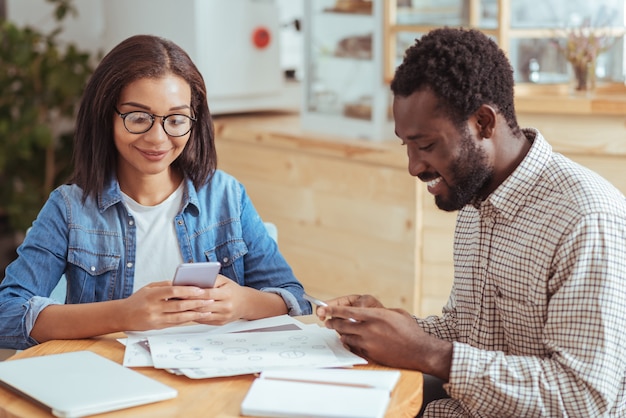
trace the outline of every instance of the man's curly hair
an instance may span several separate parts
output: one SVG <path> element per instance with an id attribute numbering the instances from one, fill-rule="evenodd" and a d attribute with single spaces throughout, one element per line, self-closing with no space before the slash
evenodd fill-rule
<path id="1" fill-rule="evenodd" d="M 486 104 L 492 106 L 502 114 L 515 135 L 520 132 L 514 109 L 514 90 L 513 69 L 504 53 L 495 42 L 481 32 L 472 29 L 440 28 L 432 31 L 417 40 L 414 45 L 407 49 L 403 62 L 397 69 L 391 84 L 393 95 L 406 97 L 419 90 L 429 87 L 438 98 L 441 111 L 450 116 L 456 126 L 461 127 L 481 105 Z"/>

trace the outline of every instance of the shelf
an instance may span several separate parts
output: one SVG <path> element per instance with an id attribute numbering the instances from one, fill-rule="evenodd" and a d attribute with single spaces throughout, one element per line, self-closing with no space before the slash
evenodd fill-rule
<path id="1" fill-rule="evenodd" d="M 368 2 L 333 0 L 306 0 L 304 56 L 305 69 L 304 86 L 304 96 L 301 119 L 303 127 L 314 132 L 330 133 L 378 141 L 393 137 L 393 130 L 387 112 L 390 97 L 389 88 L 383 81 L 382 66 L 382 30 L 381 26 L 384 0 L 374 0 Z M 367 2 L 366 13 L 349 13 L 355 10 L 345 10 L 352 5 L 362 6 Z"/>
<path id="2" fill-rule="evenodd" d="M 626 116 L 626 86 L 619 84 L 612 84 L 598 87 L 595 92 L 587 96 L 570 94 L 568 85 L 535 85 L 523 82 L 515 87 L 515 103 L 517 112 L 544 114 L 611 116 Z"/>
<path id="3" fill-rule="evenodd" d="M 516 71 L 516 82 L 527 81 L 528 63 L 534 58 L 541 64 L 541 70 L 553 73 L 562 73 L 567 63 L 562 55 L 554 48 L 549 47 L 551 41 L 565 36 L 564 27 L 572 25 L 573 11 L 581 19 L 596 18 L 603 13 L 611 13 L 613 18 L 606 21 L 605 26 L 595 27 L 618 38 L 625 36 L 623 24 L 626 6 L 617 2 L 603 11 L 600 4 L 595 2 L 586 2 L 578 10 L 567 0 L 552 3 L 552 9 L 546 5 L 530 1 L 500 0 L 489 2 L 481 0 L 460 0 L 435 7 L 435 2 L 427 2 L 431 6 L 423 10 L 409 9 L 398 5 L 398 0 L 385 0 L 385 18 L 383 22 L 384 40 L 384 81 L 390 83 L 399 59 L 403 56 L 405 45 L 398 43 L 398 39 L 406 34 L 423 34 L 443 26 L 462 26 L 476 29 L 494 38 L 509 58 Z M 624 76 L 623 46 L 626 40 L 621 40 L 597 59 L 604 70 L 606 79 L 621 83 Z"/>
<path id="4" fill-rule="evenodd" d="M 355 11 L 345 10 L 333 8 L 328 8 L 323 10 L 324 13 L 335 14 L 347 15 L 366 16 L 372 16 L 372 14 L 371 9 L 366 11 Z"/>

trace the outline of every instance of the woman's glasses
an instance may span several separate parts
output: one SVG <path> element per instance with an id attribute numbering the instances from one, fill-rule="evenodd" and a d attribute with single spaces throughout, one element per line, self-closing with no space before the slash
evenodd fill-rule
<path id="1" fill-rule="evenodd" d="M 166 134 L 172 137 L 178 137 L 186 135 L 192 129 L 193 123 L 196 119 L 183 114 L 173 114 L 161 116 L 142 111 L 135 111 L 124 113 L 119 112 L 119 110 L 115 109 L 118 115 L 122 118 L 125 129 L 130 133 L 137 134 L 141 134 L 149 131 L 152 127 L 156 118 L 161 118 L 161 123 Z"/>

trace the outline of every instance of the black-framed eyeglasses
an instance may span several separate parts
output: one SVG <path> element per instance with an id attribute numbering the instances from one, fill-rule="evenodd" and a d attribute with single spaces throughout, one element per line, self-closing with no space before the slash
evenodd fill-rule
<path id="1" fill-rule="evenodd" d="M 130 133 L 137 134 L 141 134 L 149 131 L 152 127 L 156 118 L 161 118 L 161 123 L 166 134 L 172 137 L 178 137 L 183 136 L 190 132 L 196 119 L 187 115 L 181 114 L 173 114 L 161 116 L 142 111 L 133 111 L 122 114 L 116 107 L 115 112 L 122 118 L 125 129 Z"/>

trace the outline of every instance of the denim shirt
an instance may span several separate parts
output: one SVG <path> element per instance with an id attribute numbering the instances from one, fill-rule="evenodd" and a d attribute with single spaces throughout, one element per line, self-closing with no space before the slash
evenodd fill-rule
<path id="1" fill-rule="evenodd" d="M 0 347 L 23 349 L 38 343 L 30 335 L 38 314 L 55 300 L 48 298 L 62 275 L 66 275 L 68 285 L 66 303 L 87 303 L 125 298 L 132 294 L 135 268 L 136 238 L 136 226 L 122 201 L 121 193 L 117 179 L 111 179 L 97 199 L 90 197 L 82 204 L 83 190 L 75 185 L 62 185 L 52 192 L 18 251 L 18 258 L 7 267 L 5 277 L 0 286 Z M 275 241 L 268 234 L 265 226 L 241 184 L 229 175 L 217 169 L 210 183 L 197 190 L 189 179 L 185 179 L 185 190 L 182 207 L 174 220 L 180 251 L 185 262 L 218 261 L 222 264 L 220 273 L 241 285 L 281 295 L 291 315 L 311 314 L 310 304 L 303 299 L 303 288 L 280 252 Z"/>

